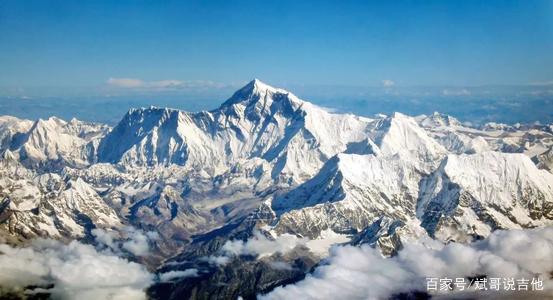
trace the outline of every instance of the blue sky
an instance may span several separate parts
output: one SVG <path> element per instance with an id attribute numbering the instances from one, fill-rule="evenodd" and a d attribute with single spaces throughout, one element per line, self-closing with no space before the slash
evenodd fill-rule
<path id="1" fill-rule="evenodd" d="M 399 99 L 416 103 L 425 102 L 424 109 L 413 110 L 425 112 L 435 107 L 424 101 L 435 103 L 455 97 L 455 101 L 517 101 L 518 105 L 532 97 L 539 97 L 535 110 L 544 110 L 543 105 L 551 105 L 553 95 L 553 1 L 257 1 L 100 1 L 64 1 L 0 0 L 0 99 L 0 114 L 14 114 L 32 117 L 59 113 L 54 104 L 59 98 L 81 100 L 121 98 L 117 115 L 131 105 L 153 103 L 193 110 L 213 108 L 239 87 L 255 77 L 276 86 L 287 88 L 311 101 L 352 112 L 371 113 L 379 111 L 363 109 L 375 101 Z M 35 104 L 13 102 L 12 98 L 49 100 L 53 105 L 27 116 L 28 107 Z M 405 105 L 392 102 L 385 110 L 401 110 Z M 552 112 L 541 119 L 553 120 Z"/>
<path id="2" fill-rule="evenodd" d="M 279 84 L 379 85 L 384 80 L 392 80 L 398 85 L 460 85 L 523 84 L 553 80 L 553 1 L 272 1 L 49 1 L 2 0 L 0 4 L 0 86 L 22 87 L 29 86 L 78 87 L 104 85 L 109 78 L 135 78 L 147 81 L 171 80 L 212 82 L 227 84 L 246 81 L 254 77 Z"/>

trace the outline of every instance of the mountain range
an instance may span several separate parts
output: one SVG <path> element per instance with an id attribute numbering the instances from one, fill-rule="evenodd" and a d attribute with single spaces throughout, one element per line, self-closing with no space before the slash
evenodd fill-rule
<path id="1" fill-rule="evenodd" d="M 150 253 L 132 257 L 155 272 L 164 273 L 195 269 L 201 271 L 199 276 L 177 278 L 151 286 L 149 293 L 152 298 L 254 297 L 275 287 L 301 279 L 328 254 L 329 247 L 336 244 L 371 245 L 387 256 L 394 256 L 406 241 L 430 239 L 445 243 L 454 242 L 468 243 L 488 237 L 496 230 L 543 227 L 553 224 L 553 125 L 489 123 L 476 127 L 440 113 L 412 117 L 399 113 L 369 117 L 334 113 L 303 100 L 288 91 L 272 87 L 256 79 L 236 92 L 216 110 L 191 113 L 174 109 L 154 107 L 131 109 L 115 127 L 76 120 L 65 121 L 54 117 L 44 120 L 30 121 L 8 116 L 0 117 L 0 237 L 9 244 L 24 245 L 37 238 L 94 243 L 94 229 L 101 229 L 123 236 L 128 225 L 157 235 Z M 286 243 L 292 247 L 267 253 L 249 249 L 252 239 L 258 243 Z"/>

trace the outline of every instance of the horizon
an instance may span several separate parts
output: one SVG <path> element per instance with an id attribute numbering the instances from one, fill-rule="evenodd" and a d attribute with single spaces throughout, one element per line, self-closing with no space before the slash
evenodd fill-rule
<path id="1" fill-rule="evenodd" d="M 176 93 L 146 93 L 111 95 L 107 97 L 94 96 L 46 97 L 34 98 L 0 97 L 0 115 L 8 115 L 30 120 L 45 119 L 53 116 L 66 120 L 74 118 L 85 121 L 116 125 L 129 109 L 152 106 L 172 108 L 190 112 L 208 111 L 216 109 L 237 91 L 254 80 L 258 80 L 272 87 L 287 90 L 303 100 L 320 106 L 333 113 L 349 113 L 361 116 L 370 117 L 379 114 L 390 115 L 397 111 L 411 116 L 428 115 L 437 112 L 452 116 L 467 124 L 480 125 L 490 122 L 513 124 L 517 123 L 530 124 L 534 123 L 545 124 L 553 122 L 553 104 L 548 86 L 536 86 L 532 85 L 514 88 L 516 93 L 504 86 L 497 87 L 491 95 L 490 86 L 455 88 L 411 88 L 383 87 L 352 89 L 319 88 L 318 93 L 300 86 L 296 87 L 300 91 L 281 87 L 255 78 L 241 86 L 220 88 L 203 93 L 180 94 Z M 524 105 L 528 106 L 524 111 L 519 109 Z M 541 88 L 540 92 L 536 93 L 536 88 Z M 461 101 L 465 105 L 456 105 Z"/>

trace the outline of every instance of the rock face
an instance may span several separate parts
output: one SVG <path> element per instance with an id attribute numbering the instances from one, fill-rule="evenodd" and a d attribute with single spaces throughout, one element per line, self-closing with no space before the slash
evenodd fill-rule
<path id="1" fill-rule="evenodd" d="M 371 118 L 331 113 L 284 90 L 271 87 L 254 79 L 215 110 L 193 113 L 158 107 L 131 109 L 115 127 L 72 120 L 68 122 L 55 118 L 33 122 L 10 117 L 0 117 L 0 237 L 12 243 L 24 242 L 36 237 L 63 239 L 86 239 L 94 227 L 118 230 L 130 225 L 159 233 L 155 255 L 171 259 L 160 270 L 173 270 L 172 263 L 181 258 L 198 265 L 198 259 L 216 253 L 230 240 L 246 240 L 258 231 L 276 240 L 282 234 L 291 234 L 306 240 L 302 255 L 311 259 L 298 264 L 299 271 L 268 271 L 272 258 L 264 262 L 237 259 L 247 277 L 258 280 L 246 289 L 235 282 L 228 289 L 212 290 L 212 282 L 201 276 L 193 281 L 178 280 L 152 290 L 153 296 L 168 293 L 178 299 L 186 291 L 194 291 L 194 297 L 233 296 L 247 290 L 249 295 L 296 278 L 316 263 L 320 257 L 313 254 L 333 243 L 348 241 L 354 244 L 366 243 L 379 248 L 387 255 L 393 255 L 406 239 L 432 238 L 444 241 L 469 241 L 487 236 L 495 229 L 526 228 L 553 224 L 553 176 L 551 172 L 552 126 L 488 124 L 478 127 L 465 126 L 455 118 L 437 113 L 427 116 L 410 117 L 399 113 Z M 223 269 L 205 271 L 223 281 L 238 275 Z M 289 263 L 297 259 L 293 255 L 285 259 Z"/>

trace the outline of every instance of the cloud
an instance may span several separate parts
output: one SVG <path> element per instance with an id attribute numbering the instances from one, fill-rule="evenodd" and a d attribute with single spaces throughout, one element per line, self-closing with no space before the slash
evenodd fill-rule
<path id="1" fill-rule="evenodd" d="M 180 278 L 180 279 L 184 278 L 197 277 L 198 275 L 198 270 L 194 268 L 190 269 L 175 271 L 171 271 L 159 274 L 159 280 L 162 282 L 166 282 L 170 281 L 174 279 Z"/>
<path id="2" fill-rule="evenodd" d="M 152 233 L 146 234 L 140 231 L 136 230 L 131 230 L 129 233 L 129 239 L 123 243 L 121 247 L 126 250 L 135 255 L 140 256 L 146 255 L 150 249 L 150 243 L 152 239 L 149 237 L 153 237 L 154 240 L 156 235 L 152 236 Z"/>
<path id="3" fill-rule="evenodd" d="M 99 246 L 109 249 L 119 254 L 123 252 L 128 252 L 136 256 L 143 256 L 148 254 L 150 250 L 150 245 L 160 237 L 156 232 L 144 232 L 129 226 L 122 229 L 122 232 L 107 231 L 102 229 L 93 229 L 91 232 Z"/>
<path id="4" fill-rule="evenodd" d="M 549 80 L 551 81 L 541 81 L 533 82 L 529 83 L 529 85 L 534 86 L 549 86 L 553 85 L 553 80 Z"/>
<path id="5" fill-rule="evenodd" d="M 145 85 L 144 81 L 140 80 L 141 79 L 125 78 L 110 78 L 107 80 L 107 84 L 113 86 L 124 88 L 133 88 L 142 87 Z"/>
<path id="6" fill-rule="evenodd" d="M 230 258 L 226 256 L 222 255 L 212 255 L 210 256 L 206 256 L 199 259 L 207 262 L 213 265 L 222 266 L 223 266 L 229 263 L 230 262 Z"/>
<path id="7" fill-rule="evenodd" d="M 191 80 L 187 81 L 171 79 L 166 80 L 154 81 L 146 81 L 141 79 L 133 78 L 109 78 L 106 82 L 109 86 L 126 89 L 149 90 L 172 90 L 176 89 L 199 88 L 220 88 L 225 87 L 225 85 L 211 81 L 201 80 Z"/>
<path id="8" fill-rule="evenodd" d="M 294 268 L 289 264 L 285 262 L 281 261 L 271 261 L 270 263 L 269 261 L 269 266 L 274 269 L 279 270 L 293 270 Z"/>
<path id="9" fill-rule="evenodd" d="M 118 250 L 119 246 L 115 240 L 115 239 L 119 237 L 113 232 L 109 232 L 105 230 L 101 229 L 94 229 L 90 232 L 94 237 L 97 243 L 106 247 L 113 250 Z"/>
<path id="10" fill-rule="evenodd" d="M 260 257 L 270 256 L 276 253 L 284 254 L 292 250 L 296 247 L 301 245 L 305 245 L 308 240 L 303 238 L 299 238 L 294 235 L 288 234 L 283 234 L 272 239 L 267 237 L 258 231 L 254 231 L 253 237 L 246 241 L 238 240 L 227 241 L 219 251 L 219 255 L 214 255 L 203 258 L 204 260 L 216 265 L 224 265 L 228 263 L 233 256 L 237 256 L 248 255 Z"/>
<path id="11" fill-rule="evenodd" d="M 144 289 L 152 283 L 154 277 L 141 265 L 120 257 L 129 255 L 142 256 L 149 254 L 151 244 L 160 237 L 154 232 L 144 232 L 133 227 L 127 226 L 120 231 L 108 231 L 100 229 L 92 229 L 96 247 L 74 241 L 66 245 L 58 241 L 41 239 L 34 241 L 28 248 L 14 248 L 0 243 L 0 263 L 3 267 L 0 271 L 0 297 L 3 290 L 20 290 L 30 293 L 40 292 L 43 288 L 55 298 L 70 299 L 145 299 Z M 25 289 L 30 285 L 40 286 L 33 289 Z"/>
<path id="12" fill-rule="evenodd" d="M 539 229 L 503 231 L 495 231 L 488 239 L 468 245 L 453 243 L 433 249 L 417 244 L 408 244 L 393 258 L 385 258 L 376 250 L 365 245 L 360 247 L 344 246 L 334 248 L 326 264 L 320 266 L 303 280 L 293 284 L 277 288 L 270 293 L 259 297 L 261 299 L 331 299 L 338 294 L 345 299 L 385 299 L 399 292 L 426 291 L 426 278 L 465 278 L 471 276 L 486 275 L 490 278 L 524 278 L 529 279 L 539 277 L 544 281 L 544 294 L 553 296 L 553 280 L 549 277 L 553 267 L 553 227 Z M 475 294 L 453 290 L 445 293 L 465 293 L 466 298 L 474 298 Z M 478 297 L 484 297 L 485 293 L 501 293 L 496 291 L 479 292 Z"/>
<path id="13" fill-rule="evenodd" d="M 286 253 L 294 249 L 296 246 L 305 244 L 307 240 L 298 238 L 294 235 L 288 234 L 283 234 L 273 239 L 268 238 L 258 231 L 255 231 L 253 237 L 245 242 L 240 240 L 228 241 L 225 243 L 221 249 L 223 253 L 237 256 L 242 255 L 256 255 L 261 257 L 265 256 L 269 256 L 275 253 Z"/>
<path id="14" fill-rule="evenodd" d="M 466 96 L 471 95 L 471 93 L 470 91 L 466 89 L 454 90 L 449 89 L 445 89 L 443 90 L 442 91 L 442 95 L 447 96 Z"/>
<path id="15" fill-rule="evenodd" d="M 520 95 L 524 95 L 539 96 L 552 95 L 553 93 L 553 89 L 542 89 L 540 90 L 524 91 L 519 93 Z"/>
<path id="16" fill-rule="evenodd" d="M 382 85 L 385 87 L 391 87 L 395 85 L 395 82 L 391 80 L 387 79 L 383 80 L 382 81 Z"/>
<path id="17" fill-rule="evenodd" d="M 107 80 L 107 84 L 113 86 L 121 88 L 156 88 L 160 89 L 175 88 L 181 87 L 185 84 L 183 81 L 175 80 L 148 81 L 143 80 L 134 78 L 110 78 Z"/>
<path id="18" fill-rule="evenodd" d="M 5 289 L 17 289 L 28 294 L 39 292 L 48 292 L 56 299 L 146 299 L 144 289 L 153 283 L 154 277 L 141 265 L 117 256 L 110 251 L 99 251 L 92 246 L 73 241 L 67 245 L 55 240 L 36 240 L 28 248 L 14 248 L 4 244 L 0 244 L 0 285 Z"/>

